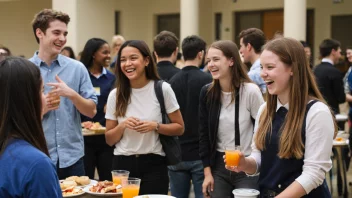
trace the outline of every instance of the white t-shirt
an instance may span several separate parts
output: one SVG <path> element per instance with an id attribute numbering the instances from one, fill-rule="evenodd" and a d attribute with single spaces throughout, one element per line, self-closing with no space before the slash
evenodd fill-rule
<path id="1" fill-rule="evenodd" d="M 125 117 L 116 117 L 114 114 L 116 110 L 116 89 L 112 90 L 108 98 L 105 118 L 109 120 L 117 120 L 119 124 L 129 117 L 133 116 L 143 121 L 156 121 L 161 123 L 162 121 L 160 106 L 155 93 L 153 79 L 145 86 L 138 89 L 132 89 L 131 94 L 131 101 L 127 108 Z M 114 155 L 120 155 L 149 154 L 156 154 L 165 156 L 162 146 L 159 139 L 159 135 L 156 131 L 151 131 L 147 133 L 140 133 L 130 129 L 126 128 L 120 141 L 115 144 Z M 168 114 L 180 109 L 174 93 L 171 87 L 168 83 L 164 82 L 162 85 L 166 111 Z"/>
<path id="2" fill-rule="evenodd" d="M 251 144 L 254 130 L 254 127 L 251 118 L 255 119 L 257 115 L 259 108 L 264 102 L 261 91 L 257 85 L 253 83 L 245 83 L 240 87 L 239 110 L 239 118 L 240 138 L 240 142 L 242 151 L 245 155 L 249 155 L 251 152 Z M 228 92 L 222 92 L 222 104 L 219 118 L 219 122 L 217 140 L 217 151 L 224 152 L 227 145 L 235 145 L 235 102 L 231 102 L 231 95 L 234 93 Z"/>

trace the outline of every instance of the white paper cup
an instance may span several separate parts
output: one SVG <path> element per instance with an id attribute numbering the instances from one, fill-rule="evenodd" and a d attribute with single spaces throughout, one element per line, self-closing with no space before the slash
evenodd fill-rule
<path id="1" fill-rule="evenodd" d="M 240 189 L 236 189 L 231 192 L 234 194 L 235 198 L 257 198 L 257 196 L 261 193 L 258 190 L 246 188 L 238 188 Z"/>

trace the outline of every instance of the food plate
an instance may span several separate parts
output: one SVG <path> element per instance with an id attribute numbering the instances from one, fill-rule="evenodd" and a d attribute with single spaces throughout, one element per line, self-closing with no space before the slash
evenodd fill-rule
<path id="1" fill-rule="evenodd" d="M 90 185 L 85 187 L 84 186 L 83 191 L 86 193 L 97 196 L 105 197 L 109 197 L 121 195 L 122 193 L 121 189 L 119 189 L 119 192 L 113 193 L 104 193 L 92 192 L 88 189 L 91 187 Z"/>
<path id="2" fill-rule="evenodd" d="M 64 198 L 69 197 L 74 197 L 79 196 L 85 193 L 80 187 L 76 187 L 73 189 L 78 189 L 82 190 L 82 192 L 75 194 L 63 195 L 63 197 L 66 197 Z"/>
<path id="3" fill-rule="evenodd" d="M 177 197 L 166 195 L 161 195 L 152 194 L 148 195 L 141 195 L 133 198 L 175 198 Z"/>
<path id="4" fill-rule="evenodd" d="M 87 186 L 89 186 L 94 185 L 98 183 L 98 181 L 91 179 L 90 178 L 90 183 L 86 185 L 78 185 L 75 187 L 83 188 Z M 59 180 L 60 182 L 61 183 L 62 182 L 66 180 Z"/>

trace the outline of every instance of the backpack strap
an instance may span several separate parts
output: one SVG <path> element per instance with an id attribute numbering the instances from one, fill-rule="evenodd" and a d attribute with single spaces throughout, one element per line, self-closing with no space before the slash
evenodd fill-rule
<path id="1" fill-rule="evenodd" d="M 235 92 L 236 92 L 235 101 L 235 145 L 240 145 L 240 135 L 239 118 L 239 99 L 240 93 L 239 95 L 240 90 L 238 87 Z"/>
<path id="2" fill-rule="evenodd" d="M 155 80 L 154 83 L 154 87 L 156 96 L 160 105 L 162 117 L 162 123 L 165 124 L 169 122 L 166 111 L 164 100 L 163 92 L 162 88 L 163 80 Z"/>

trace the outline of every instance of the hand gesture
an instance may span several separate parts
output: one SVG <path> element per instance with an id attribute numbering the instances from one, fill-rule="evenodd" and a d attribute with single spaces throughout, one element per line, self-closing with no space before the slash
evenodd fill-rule
<path id="1" fill-rule="evenodd" d="M 131 129 L 131 130 L 135 130 L 135 127 L 139 125 L 139 119 L 134 117 L 130 117 L 128 118 L 124 121 L 122 123 L 125 129 L 126 128 Z"/>
<path id="2" fill-rule="evenodd" d="M 209 192 L 212 192 L 214 188 L 214 179 L 212 175 L 213 174 L 210 174 L 206 175 L 203 182 L 202 187 L 203 196 L 206 198 L 210 198 L 210 196 Z"/>
<path id="3" fill-rule="evenodd" d="M 137 132 L 144 133 L 150 132 L 155 130 L 157 126 L 157 122 L 151 121 L 140 121 L 138 126 L 135 127 L 135 129 Z"/>
<path id="4" fill-rule="evenodd" d="M 75 91 L 70 88 L 67 84 L 58 77 L 58 75 L 56 75 L 55 78 L 57 82 L 58 83 L 47 83 L 48 86 L 52 86 L 55 87 L 54 91 L 51 92 L 54 93 L 58 95 L 59 96 L 68 97 L 66 98 L 71 98 L 75 93 Z"/>

